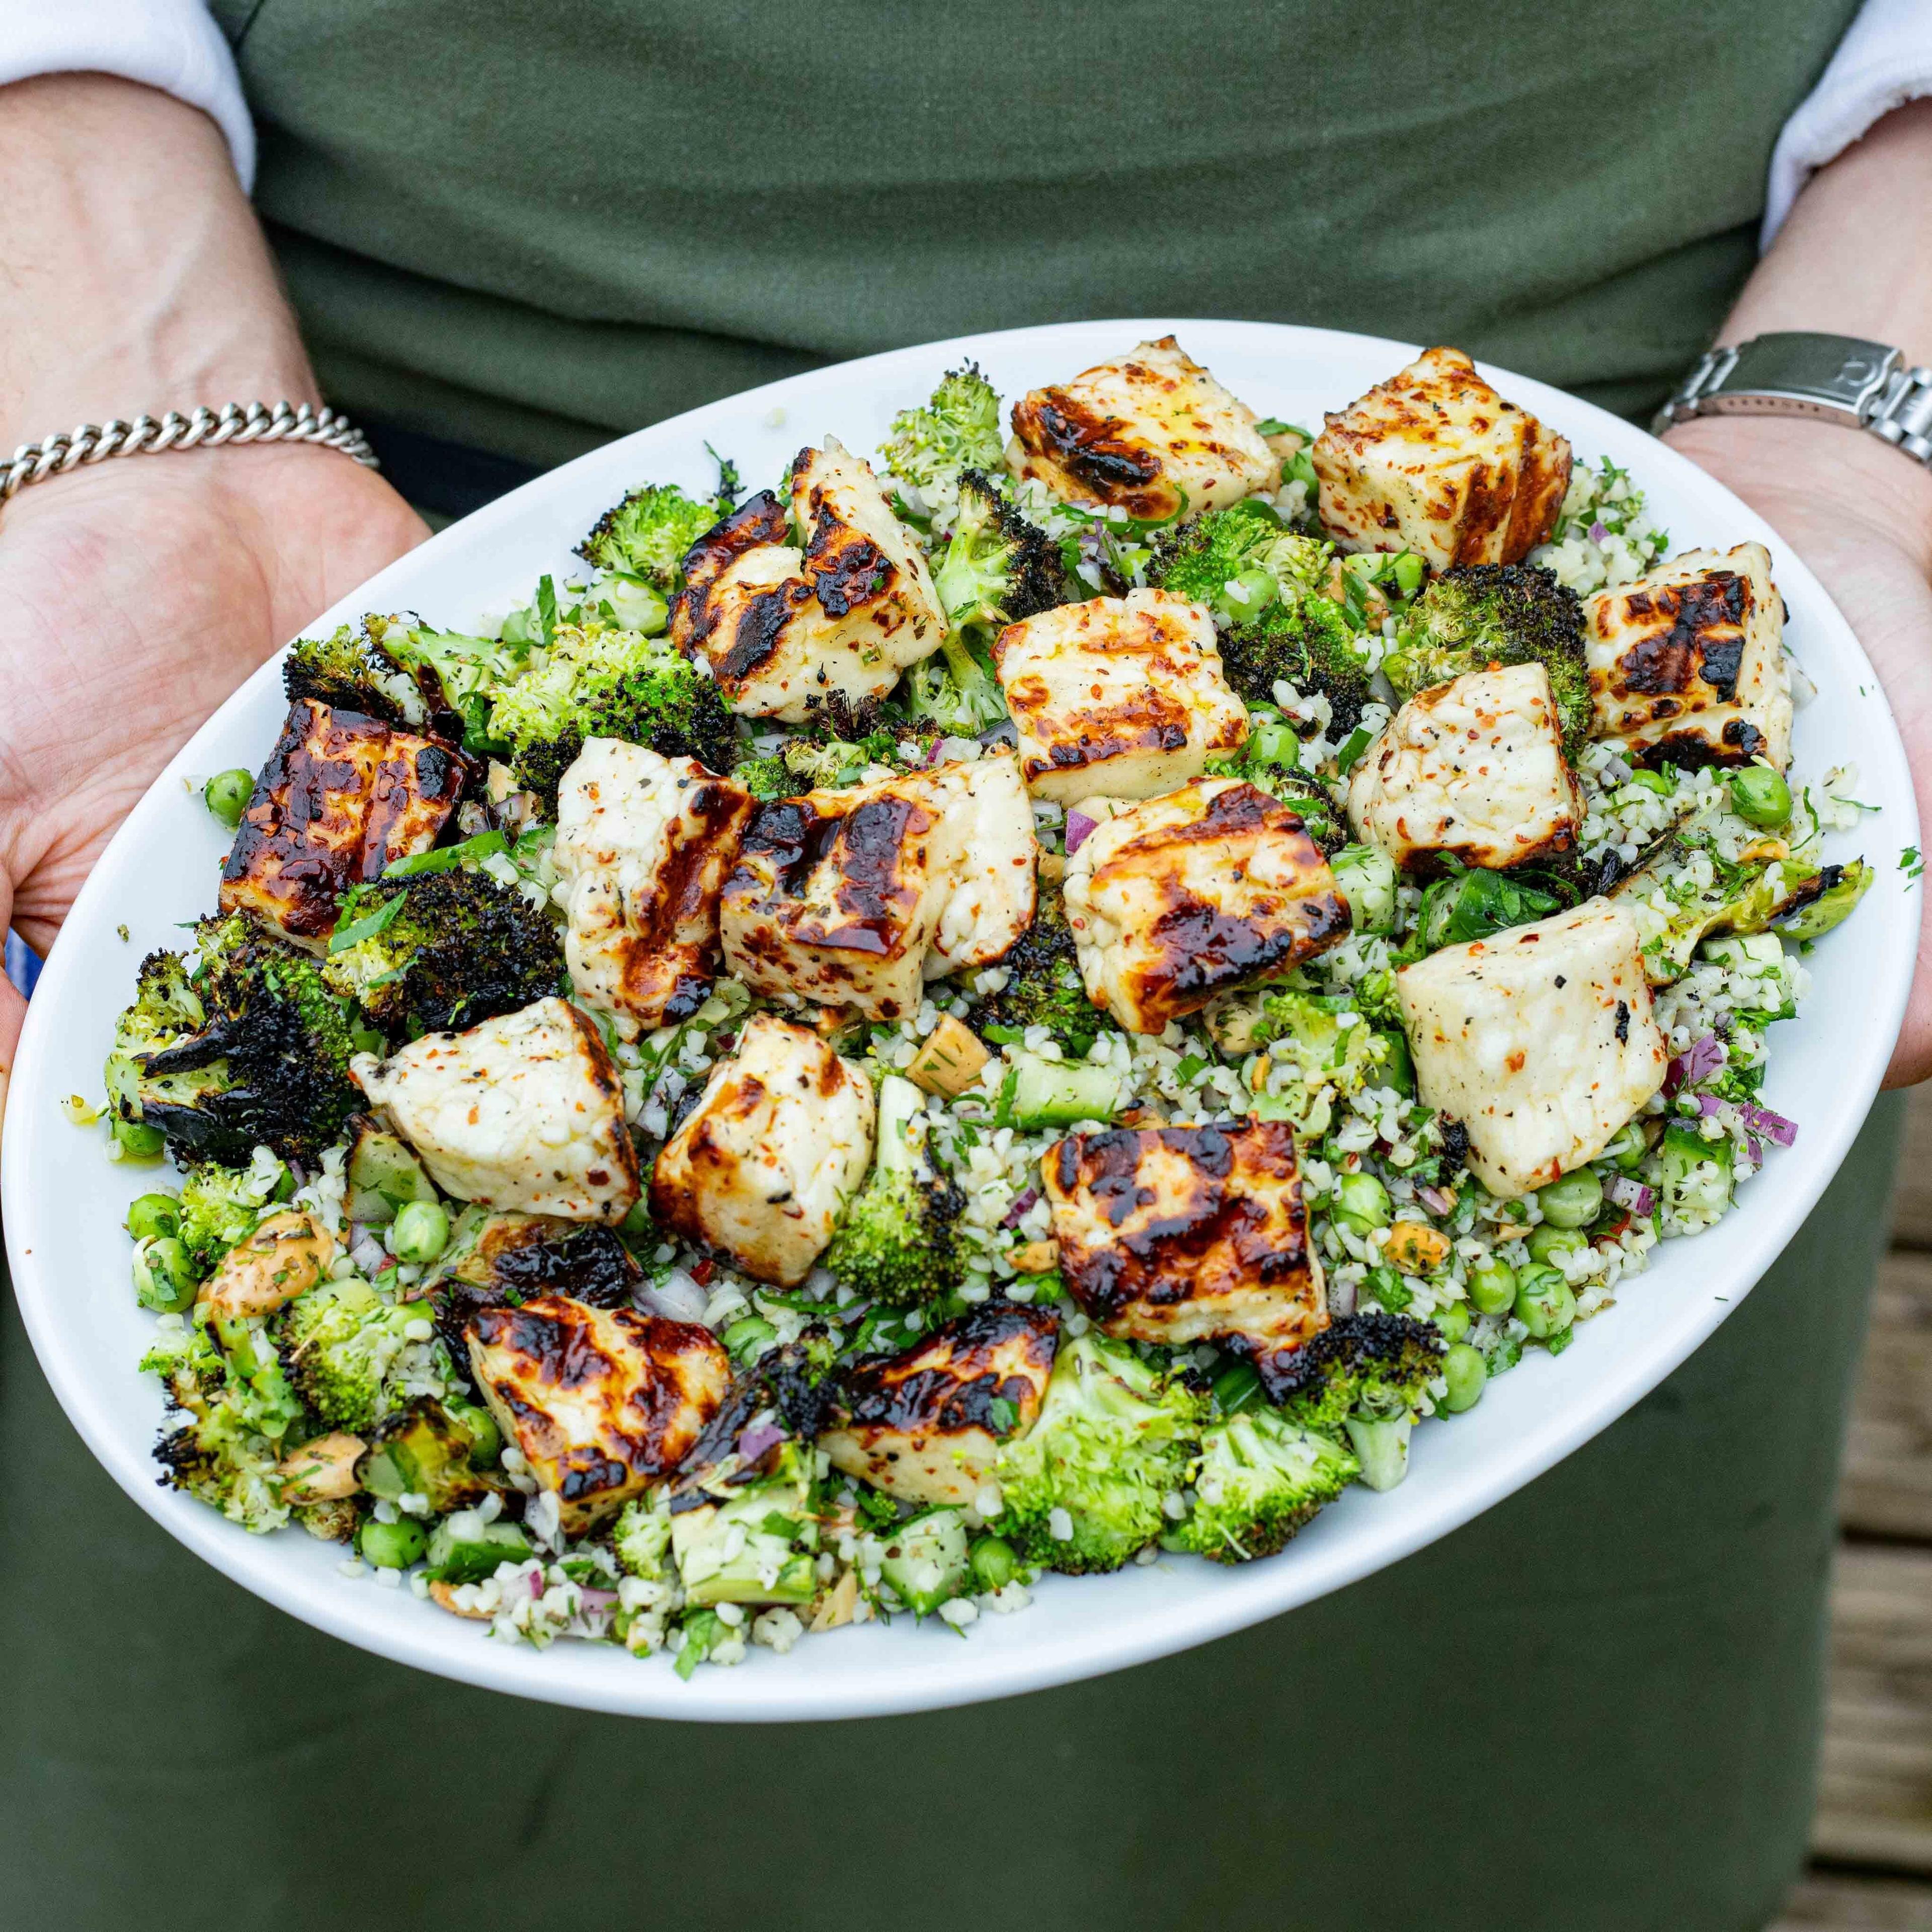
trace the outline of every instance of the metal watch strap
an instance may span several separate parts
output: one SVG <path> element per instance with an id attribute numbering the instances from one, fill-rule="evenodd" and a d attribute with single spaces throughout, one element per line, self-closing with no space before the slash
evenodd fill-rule
<path id="1" fill-rule="evenodd" d="M 1807 416 L 1871 431 L 1924 466 L 1932 466 L 1932 369 L 1906 366 L 1898 350 L 1859 339 L 1801 332 L 1768 334 L 1706 352 L 1652 421 L 1653 434 L 1701 416 L 1744 413 Z"/>
<path id="2" fill-rule="evenodd" d="M 19 447 L 0 468 L 0 505 L 32 483 L 113 457 L 254 442 L 308 443 L 339 451 L 366 468 L 380 467 L 363 433 L 334 410 L 282 400 L 272 409 L 258 400 L 246 405 L 231 403 L 217 410 L 199 406 L 187 415 L 172 410 L 159 420 L 148 416 L 86 425 Z"/>

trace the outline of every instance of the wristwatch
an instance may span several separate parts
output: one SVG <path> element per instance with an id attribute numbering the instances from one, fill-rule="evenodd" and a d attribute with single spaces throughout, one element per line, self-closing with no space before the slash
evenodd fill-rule
<path id="1" fill-rule="evenodd" d="M 1780 332 L 1707 352 L 1652 422 L 1653 434 L 1698 416 L 1722 413 L 1810 416 L 1871 431 L 1918 461 L 1932 467 L 1932 368 L 1906 366 L 1898 349 L 1858 338 L 1806 332 Z"/>

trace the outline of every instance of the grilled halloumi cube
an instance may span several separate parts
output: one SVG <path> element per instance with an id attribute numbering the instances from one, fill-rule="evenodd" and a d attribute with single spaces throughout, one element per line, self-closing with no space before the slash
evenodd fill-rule
<path id="1" fill-rule="evenodd" d="M 1322 523 L 1329 535 L 1350 550 L 1414 550 L 1438 571 L 1458 565 L 1516 562 L 1550 535 L 1568 486 L 1572 453 L 1566 440 L 1498 394 L 1460 350 L 1436 346 L 1338 414 L 1330 414 L 1312 450 Z"/>
<path id="2" fill-rule="evenodd" d="M 1001 630 L 993 647 L 1000 682 L 1017 729 L 1022 773 L 1033 796 L 1072 806 L 1098 793 L 1124 798 L 1153 797 L 1200 774 L 1209 758 L 1238 749 L 1248 734 L 1246 710 L 1225 680 L 1214 621 L 1204 608 L 1160 590 L 1135 590 L 1124 598 L 1100 598 L 1054 608 Z"/>
<path id="3" fill-rule="evenodd" d="M 520 1304 L 479 1309 L 467 1324 L 468 1357 L 476 1384 L 507 1440 L 519 1450 L 541 1488 L 557 1498 L 564 1533 L 583 1534 L 678 1467 L 728 1394 L 731 1368 L 726 1351 L 706 1328 L 622 1309 L 598 1310 L 562 1296 L 544 1295 Z"/>
<path id="4" fill-rule="evenodd" d="M 1783 602 L 1771 577 L 1768 552 L 1754 542 L 1726 551 L 1687 551 L 1640 580 L 1604 591 L 1585 600 L 1586 646 L 1594 706 L 1593 735 L 1615 741 L 1632 759 L 1646 763 L 1742 764 L 1762 757 L 1781 771 L 1788 765 L 1793 707 L 1782 640 Z"/>
<path id="5" fill-rule="evenodd" d="M 291 704 L 280 736 L 260 774 L 231 847 L 219 891 L 221 911 L 251 911 L 298 944 L 319 948 L 335 928 L 338 898 L 354 885 L 376 879 L 392 862 L 430 848 L 455 808 L 470 768 L 464 755 L 443 743 L 367 716 L 303 698 Z"/>
<path id="6" fill-rule="evenodd" d="M 906 774 L 845 790 L 822 790 L 758 806 L 745 832 L 739 865 L 725 885 L 721 903 L 721 935 L 729 970 L 758 992 L 794 994 L 882 1021 L 908 1018 L 920 1005 L 925 981 L 964 966 L 988 964 L 1010 948 L 1032 918 L 1036 855 L 1029 802 L 1010 755 Z"/>
<path id="7" fill-rule="evenodd" d="M 680 1234 L 724 1251 L 746 1274 L 785 1286 L 802 1281 L 826 1244 L 847 1201 L 862 1181 L 871 1161 L 876 1104 L 870 1079 L 812 1031 L 762 1012 L 746 1022 L 732 1056 L 714 1065 L 698 1104 L 658 1154 L 650 1187 L 651 1210 L 659 1222 Z"/>
<path id="8" fill-rule="evenodd" d="M 1349 821 L 1358 838 L 1380 845 L 1401 867 L 1426 872 L 1446 854 L 1468 866 L 1498 869 L 1573 851 L 1580 836 L 1584 812 L 1580 789 L 1563 754 L 1561 726 L 1549 675 L 1543 664 L 1534 662 L 1468 673 L 1408 699 L 1351 771 L 1348 804 Z"/>
<path id="9" fill-rule="evenodd" d="M 680 651 L 707 664 L 734 712 L 801 722 L 837 697 L 854 703 L 885 694 L 902 669 L 939 648 L 946 627 L 924 556 L 911 532 L 898 523 L 868 466 L 830 438 L 822 450 L 802 450 L 793 467 L 790 508 L 770 491 L 752 496 L 709 532 L 686 557 L 686 585 L 671 610 L 670 635 Z M 804 538 L 802 550 L 793 542 L 794 520 Z"/>
<path id="10" fill-rule="evenodd" d="M 1346 937 L 1351 916 L 1326 860 L 1295 814 L 1258 788 L 1233 778 L 1197 779 L 1166 796 L 1116 808 L 1089 833 L 1067 862 L 1064 897 L 1087 993 L 1130 1032 L 1158 1034 L 1170 1021 L 1198 1011 L 1217 994 L 1277 976 Z"/>
<path id="11" fill-rule="evenodd" d="M 639 1166 L 625 1121 L 620 1084 L 598 1030 L 582 1012 L 554 996 L 460 1033 L 426 1034 L 384 1060 L 363 1054 L 352 1061 L 351 1072 L 373 1105 L 383 1111 L 445 1192 L 482 1204 L 613 1224 L 621 1222 L 640 1194 Z"/>
<path id="12" fill-rule="evenodd" d="M 1324 1326 L 1328 1319 L 1322 1263 L 1311 1243 L 1294 1131 L 1286 1122 L 1256 1120 L 1244 1124 L 1113 1130 L 1069 1136 L 1048 1150 L 1040 1163 L 1064 1281 L 1076 1303 L 1106 1334 L 1176 1347 L 1214 1337 L 1238 1336 L 1274 1347 L 1295 1346 Z"/>
<path id="13" fill-rule="evenodd" d="M 690 1018 L 710 993 L 718 950 L 718 900 L 724 880 L 736 862 L 740 840 L 754 806 L 751 794 L 730 778 L 714 776 L 690 758 L 666 758 L 646 748 L 612 739 L 590 739 L 560 784 L 555 861 L 568 889 L 566 957 L 577 997 L 587 1007 L 609 1012 L 623 1038 Z"/>
<path id="14" fill-rule="evenodd" d="M 1008 1302 L 988 1303 L 944 1324 L 896 1357 L 862 1359 L 843 1377 L 833 1425 L 818 1438 L 835 1467 L 908 1502 L 970 1506 L 982 1490 L 1002 1444 L 1024 1435 L 1036 1419 L 1057 1352 L 1059 1324 L 1050 1311 Z"/>
<path id="15" fill-rule="evenodd" d="M 1480 942 L 1444 948 L 1398 971 L 1397 990 L 1422 1100 L 1463 1124 L 1469 1136 L 1468 1167 L 1494 1195 L 1520 1196 L 1594 1158 L 1662 1084 L 1669 1055 L 1654 1017 L 1636 920 L 1624 908 L 1598 898 L 1535 923 L 1509 929 Z"/>
<path id="16" fill-rule="evenodd" d="M 1279 485 L 1282 459 L 1260 432 L 1253 412 L 1189 356 L 1172 336 L 1140 344 L 1126 357 L 1088 369 L 1066 383 L 1030 392 L 1014 406 L 1006 464 L 1016 476 L 1036 478 L 1064 499 L 1119 507 L 1136 518 L 1156 520 L 1221 507 Z"/>

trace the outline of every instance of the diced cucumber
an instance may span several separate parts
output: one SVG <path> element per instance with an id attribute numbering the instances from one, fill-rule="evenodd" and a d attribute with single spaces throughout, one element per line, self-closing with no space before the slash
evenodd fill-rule
<path id="1" fill-rule="evenodd" d="M 955 1508 L 941 1506 L 930 1509 L 898 1525 L 890 1533 L 880 1568 L 883 1578 L 916 1616 L 926 1616 L 967 1588 L 970 1570 L 968 1538 L 962 1511 Z"/>
<path id="2" fill-rule="evenodd" d="M 454 1585 L 479 1582 L 493 1575 L 500 1562 L 523 1562 L 532 1555 L 532 1547 L 520 1525 L 507 1522 L 484 1522 L 478 1511 L 460 1510 L 437 1524 L 430 1538 L 427 1552 L 429 1579 Z"/>
<path id="3" fill-rule="evenodd" d="M 1647 1174 L 1660 1195 L 1664 1207 L 1686 1231 L 1696 1231 L 1715 1224 L 1730 1204 L 1733 1181 L 1730 1142 L 1726 1138 L 1706 1141 L 1695 1127 L 1687 1123 L 1672 1122 L 1647 1164 Z"/>
<path id="4" fill-rule="evenodd" d="M 351 1219 L 368 1225 L 383 1225 L 392 1220 L 399 1208 L 411 1202 L 436 1202 L 437 1192 L 416 1156 L 397 1136 L 365 1123 L 358 1132 L 347 1164 Z"/>
<path id="5" fill-rule="evenodd" d="M 1009 1070 L 998 1104 L 999 1124 L 1027 1129 L 1070 1126 L 1088 1120 L 1111 1121 L 1118 1108 L 1120 1080 L 1110 1066 L 1082 1061 L 1054 1062 L 1024 1052 L 1011 1053 Z"/>
<path id="6" fill-rule="evenodd" d="M 675 1511 L 671 1518 L 671 1546 L 688 1604 L 698 1606 L 724 1603 L 797 1604 L 808 1603 L 816 1592 L 814 1524 L 806 1514 L 806 1500 L 802 1486 L 782 1482 L 759 1484 L 723 1503 Z"/>
<path id="7" fill-rule="evenodd" d="M 1380 848 L 1369 844 L 1352 844 L 1343 847 L 1330 861 L 1336 887 L 1348 904 L 1354 931 L 1370 934 L 1387 934 L 1393 930 L 1396 915 L 1397 880 L 1394 861 Z"/>
<path id="8" fill-rule="evenodd" d="M 1403 1480 L 1407 1473 L 1409 1441 L 1412 1430 L 1412 1418 L 1405 1416 L 1378 1420 L 1348 1418 L 1345 1425 L 1360 1467 L 1360 1479 L 1366 1486 L 1381 1492 L 1393 1489 Z"/>

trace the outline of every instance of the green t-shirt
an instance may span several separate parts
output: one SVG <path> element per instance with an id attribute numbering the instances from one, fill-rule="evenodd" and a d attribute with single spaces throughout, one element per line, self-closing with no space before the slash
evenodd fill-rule
<path id="1" fill-rule="evenodd" d="M 1778 128 L 1828 60 L 1856 0 L 1502 0 L 1461 7 L 1440 0 L 1217 0 L 1216 5 L 982 0 L 932 7 L 834 0 L 790 8 L 732 0 L 397 0 L 350 8 L 323 0 L 218 0 L 262 136 L 257 204 L 268 224 L 327 389 L 345 407 L 455 442 L 545 462 L 734 390 L 821 362 L 974 331 L 1091 316 L 1202 315 L 1309 322 L 1456 345 L 1630 411 L 1654 404 L 1705 344 L 1754 259 L 1768 158 Z"/>

